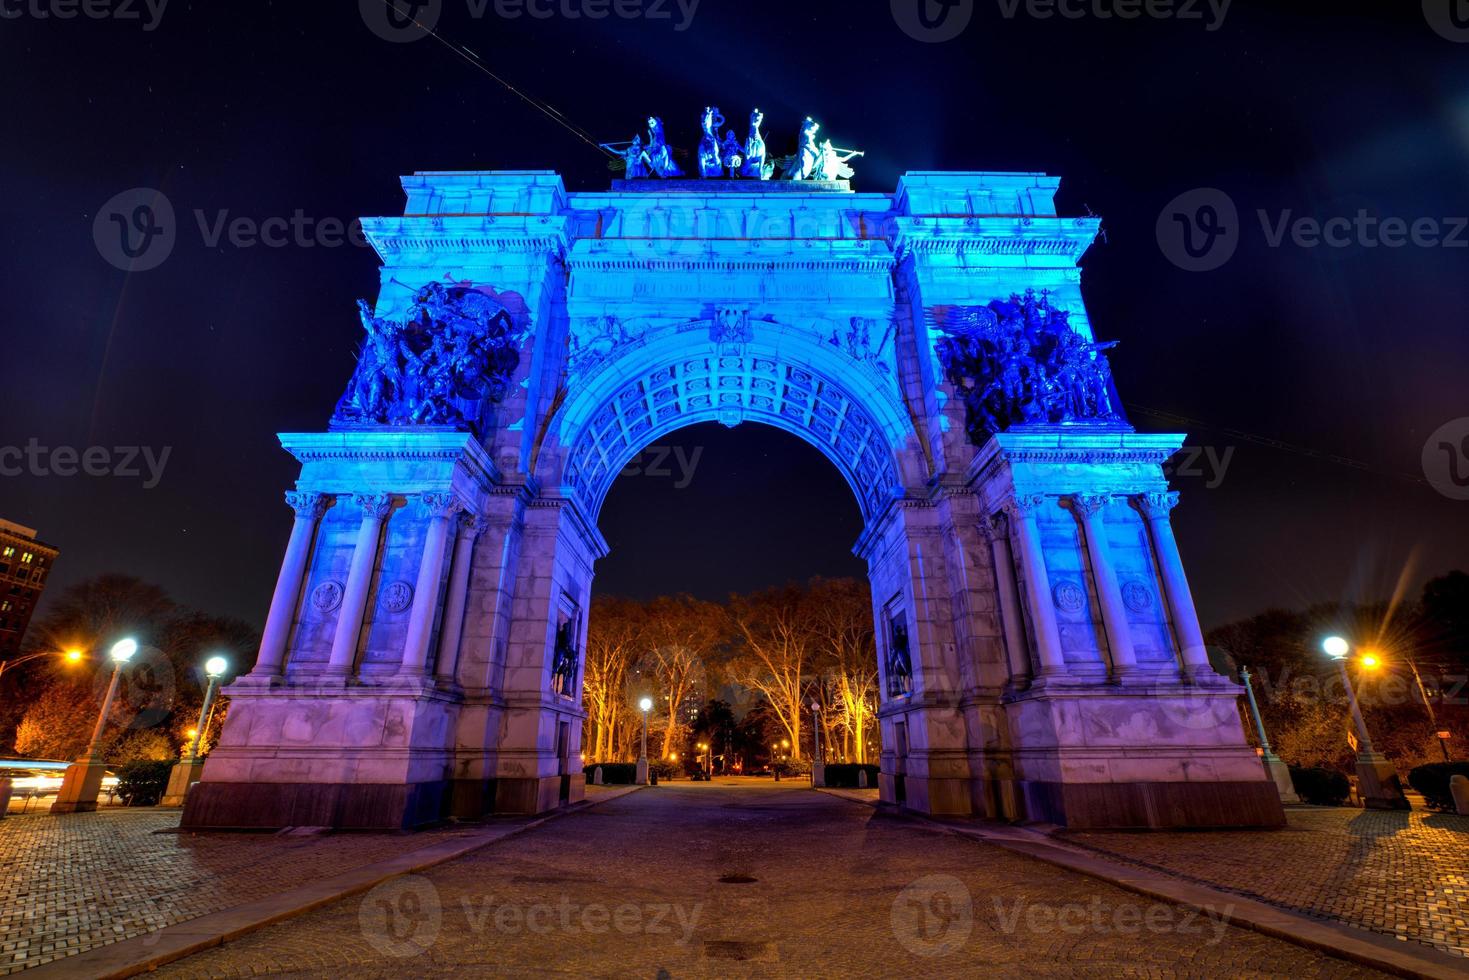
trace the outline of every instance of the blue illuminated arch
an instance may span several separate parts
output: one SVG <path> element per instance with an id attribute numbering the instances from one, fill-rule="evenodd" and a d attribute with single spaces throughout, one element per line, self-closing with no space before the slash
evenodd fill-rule
<path id="1" fill-rule="evenodd" d="M 753 323 L 754 339 L 734 345 L 713 343 L 707 321 L 661 330 L 615 353 L 581 377 L 573 376 L 553 427 L 564 456 L 560 483 L 595 518 L 617 474 L 654 440 L 685 426 L 711 421 L 732 425 L 747 421 L 770 425 L 795 435 L 817 448 L 836 466 L 851 487 L 866 521 L 882 510 L 902 489 L 899 453 L 912 437 L 912 426 L 885 368 L 856 360 L 808 330 L 770 322 Z"/>

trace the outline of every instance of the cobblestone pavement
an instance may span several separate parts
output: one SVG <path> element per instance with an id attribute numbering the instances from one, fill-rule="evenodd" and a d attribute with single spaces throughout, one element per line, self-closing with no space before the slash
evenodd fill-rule
<path id="1" fill-rule="evenodd" d="M 288 973 L 314 977 L 567 975 L 657 977 L 997 976 L 1002 977 L 1366 977 L 1380 974 L 1227 924 L 1228 907 L 1198 915 L 1008 851 L 786 783 L 717 781 L 711 784 L 663 784 L 560 819 L 532 832 L 338 902 L 161 968 L 168 977 L 231 977 Z"/>
<path id="2" fill-rule="evenodd" d="M 1469 956 L 1469 817 L 1428 813 L 1309 807 L 1287 809 L 1289 828 L 1283 832 L 1063 833 L 1061 839 L 1137 864 L 1294 910 Z"/>
<path id="3" fill-rule="evenodd" d="M 113 809 L 54 818 L 43 811 L 0 820 L 0 976 L 283 891 L 303 884 L 472 830 L 458 829 L 413 835 L 363 834 L 292 838 L 270 834 L 194 834 L 178 832 L 179 809 Z"/>

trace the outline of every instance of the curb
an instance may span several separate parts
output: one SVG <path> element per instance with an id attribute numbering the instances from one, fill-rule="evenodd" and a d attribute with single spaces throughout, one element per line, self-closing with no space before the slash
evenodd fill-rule
<path id="1" fill-rule="evenodd" d="M 547 814 L 513 827 L 496 829 L 470 839 L 458 838 L 437 843 L 232 908 L 215 912 L 21 971 L 28 980 L 71 979 L 81 976 L 100 978 L 126 978 L 142 973 L 370 889 L 393 877 L 420 872 L 542 825 L 561 816 L 582 811 L 635 792 L 642 786 L 628 786 Z"/>
<path id="2" fill-rule="evenodd" d="M 1124 866 L 1061 843 L 1034 831 L 1012 826 L 961 826 L 894 809 L 892 814 L 948 832 L 975 839 L 1103 881 L 1138 894 L 1211 913 L 1225 910 L 1227 923 L 1341 959 L 1403 977 L 1431 980 L 1462 980 L 1469 972 L 1469 960 L 1418 943 L 1398 941 L 1354 926 L 1321 920 L 1222 890 L 1179 880 L 1170 876 Z M 820 787 L 819 792 L 878 810 L 880 804 Z"/>

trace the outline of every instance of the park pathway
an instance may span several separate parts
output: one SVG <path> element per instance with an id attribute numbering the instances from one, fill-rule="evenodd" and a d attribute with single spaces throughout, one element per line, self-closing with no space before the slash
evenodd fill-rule
<path id="1" fill-rule="evenodd" d="M 1229 907 L 1196 913 L 976 841 L 791 783 L 718 780 L 711 784 L 675 783 L 649 788 L 564 817 L 513 838 L 165 966 L 158 973 L 167 977 L 310 976 L 548 975 L 655 977 L 990 976 L 1290 976 L 1294 978 L 1377 976 L 1369 970 L 1228 924 Z"/>

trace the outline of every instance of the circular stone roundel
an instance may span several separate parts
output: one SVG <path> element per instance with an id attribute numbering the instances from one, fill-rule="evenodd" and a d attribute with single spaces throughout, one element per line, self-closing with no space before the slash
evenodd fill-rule
<path id="1" fill-rule="evenodd" d="M 383 605 L 390 612 L 401 612 L 409 608 L 412 602 L 413 588 L 409 583 L 402 581 L 396 581 L 389 584 L 383 591 Z"/>
<path id="2" fill-rule="evenodd" d="M 1142 613 L 1150 609 L 1153 603 L 1153 597 L 1147 586 L 1140 582 L 1130 581 L 1123 584 L 1121 591 L 1125 605 L 1134 612 Z"/>
<path id="3" fill-rule="evenodd" d="M 1073 613 L 1080 611 L 1084 607 L 1085 596 L 1080 586 L 1074 582 L 1063 581 L 1056 584 L 1053 590 L 1053 594 L 1057 607 L 1066 612 Z"/>
<path id="4" fill-rule="evenodd" d="M 318 612 L 328 613 L 336 609 L 341 603 L 345 589 L 341 583 L 334 581 L 321 582 L 311 593 L 311 603 Z"/>

